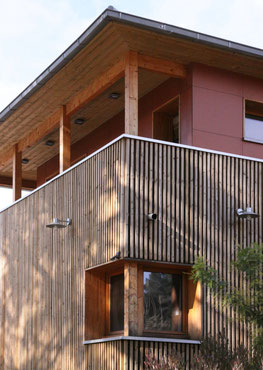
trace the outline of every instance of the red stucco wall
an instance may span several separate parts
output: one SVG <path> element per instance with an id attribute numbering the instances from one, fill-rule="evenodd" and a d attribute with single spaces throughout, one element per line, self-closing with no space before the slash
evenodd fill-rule
<path id="1" fill-rule="evenodd" d="M 242 155 L 263 158 L 263 146 L 260 144 L 252 143 L 243 141 L 243 105 L 244 99 L 248 99 L 258 101 L 263 101 L 263 81 L 233 73 L 201 65 L 195 65 L 192 70 L 193 74 L 193 145 L 199 147 L 217 150 Z"/>
<path id="2" fill-rule="evenodd" d="M 139 100 L 139 122 L 138 135 L 151 138 L 153 134 L 153 111 L 180 94 L 180 135 L 181 143 L 209 149 L 259 158 L 263 158 L 263 145 L 243 141 L 243 111 L 244 99 L 263 101 L 263 81 L 231 72 L 196 64 L 190 67 L 188 71 L 188 76 L 186 80 L 182 80 L 170 78 L 155 89 Z M 88 155 L 120 135 L 124 132 L 124 112 L 122 112 L 106 122 L 77 143 L 72 146 L 72 163 L 82 157 Z M 38 168 L 38 186 L 45 182 L 47 178 L 58 172 L 58 155 Z"/>

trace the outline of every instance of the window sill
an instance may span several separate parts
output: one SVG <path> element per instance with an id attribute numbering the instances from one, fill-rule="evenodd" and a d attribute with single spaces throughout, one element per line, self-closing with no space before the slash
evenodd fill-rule
<path id="1" fill-rule="evenodd" d="M 263 142 L 262 140 L 253 139 L 251 138 L 247 138 L 243 137 L 243 141 L 246 142 L 252 143 L 255 144 L 261 144 L 262 146 Z"/>
<path id="2" fill-rule="evenodd" d="M 201 343 L 201 342 L 197 340 L 193 340 L 176 338 L 169 338 L 153 337 L 127 336 L 114 336 L 116 337 L 99 338 L 101 339 L 87 340 L 83 341 L 83 345 L 92 344 L 101 343 L 105 342 L 123 340 L 128 340 L 139 341 L 137 340 L 144 341 L 159 342 L 189 344 L 195 344 L 197 345 Z"/>

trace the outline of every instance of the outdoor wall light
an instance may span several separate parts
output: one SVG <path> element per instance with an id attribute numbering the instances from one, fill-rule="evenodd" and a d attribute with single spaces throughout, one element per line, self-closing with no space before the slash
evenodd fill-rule
<path id="1" fill-rule="evenodd" d="M 240 208 L 236 211 L 239 218 L 243 218 L 249 220 L 251 220 L 253 218 L 257 218 L 260 216 L 257 213 L 253 212 L 251 207 L 248 207 L 245 209 L 244 210 Z"/>
<path id="2" fill-rule="evenodd" d="M 151 213 L 147 215 L 148 220 L 154 221 L 157 220 L 157 214 L 155 213 Z"/>
<path id="3" fill-rule="evenodd" d="M 25 158 L 22 159 L 22 164 L 26 164 L 29 163 L 29 159 Z"/>
<path id="4" fill-rule="evenodd" d="M 57 218 L 53 218 L 53 222 L 49 224 L 46 225 L 46 227 L 54 229 L 55 228 L 59 229 L 60 228 L 65 228 L 70 225 L 72 224 L 72 220 L 69 218 L 68 218 L 65 220 L 61 220 Z"/>

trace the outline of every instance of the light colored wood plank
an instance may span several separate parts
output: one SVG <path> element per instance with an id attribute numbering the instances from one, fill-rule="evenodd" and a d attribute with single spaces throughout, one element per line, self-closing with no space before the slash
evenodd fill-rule
<path id="1" fill-rule="evenodd" d="M 13 196 L 13 201 L 15 201 L 21 198 L 22 190 L 22 155 L 21 151 L 18 150 L 18 145 L 16 144 L 13 149 L 13 176 L 12 180 Z"/>
<path id="2" fill-rule="evenodd" d="M 157 58 L 145 55 L 139 54 L 138 57 L 138 66 L 141 68 L 149 70 L 154 72 L 163 73 L 175 78 L 186 78 L 187 72 L 186 67 L 183 65 L 170 60 L 160 59 L 162 58 Z"/>
<path id="3" fill-rule="evenodd" d="M 70 122 L 69 118 L 66 114 L 66 109 L 65 105 L 62 105 L 60 111 L 60 116 L 59 137 L 59 172 L 61 173 L 63 172 L 70 167 L 71 161 L 71 139 L 70 126 Z"/>
<path id="4" fill-rule="evenodd" d="M 138 135 L 138 53 L 131 51 L 129 51 L 126 57 L 125 62 L 125 133 L 133 135 Z"/>
<path id="5" fill-rule="evenodd" d="M 120 57 L 120 60 L 116 62 L 113 66 L 108 69 L 98 77 L 89 83 L 88 87 L 83 89 L 66 104 L 66 114 L 71 115 L 79 109 L 85 104 L 92 100 L 99 95 L 119 79 L 124 76 L 124 59 Z"/>

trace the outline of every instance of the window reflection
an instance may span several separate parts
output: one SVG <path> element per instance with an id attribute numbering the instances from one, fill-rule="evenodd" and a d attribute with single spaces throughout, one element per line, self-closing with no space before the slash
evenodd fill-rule
<path id="1" fill-rule="evenodd" d="M 178 274 L 172 274 L 144 271 L 144 330 L 165 331 L 171 331 L 182 332 L 182 276 Z"/>

